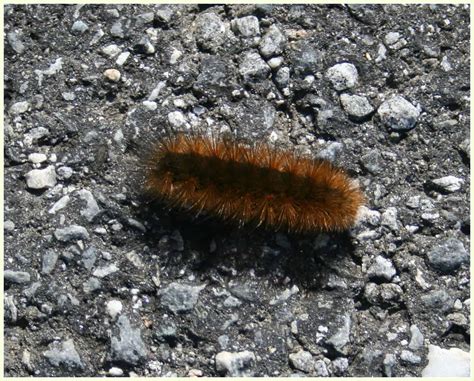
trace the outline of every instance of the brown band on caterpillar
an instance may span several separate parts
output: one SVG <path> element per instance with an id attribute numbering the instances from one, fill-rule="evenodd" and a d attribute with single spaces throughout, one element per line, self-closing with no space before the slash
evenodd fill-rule
<path id="1" fill-rule="evenodd" d="M 165 138 L 153 145 L 146 159 L 145 190 L 150 196 L 164 201 L 175 207 L 183 207 L 199 213 L 203 211 L 227 220 L 233 220 L 242 225 L 254 223 L 278 230 L 282 229 L 291 232 L 328 231 L 341 231 L 350 228 L 355 222 L 358 210 L 364 204 L 364 195 L 344 171 L 326 160 L 300 157 L 289 151 L 274 149 L 265 144 L 258 144 L 250 147 L 232 140 L 198 135 L 185 135 L 180 133 Z"/>

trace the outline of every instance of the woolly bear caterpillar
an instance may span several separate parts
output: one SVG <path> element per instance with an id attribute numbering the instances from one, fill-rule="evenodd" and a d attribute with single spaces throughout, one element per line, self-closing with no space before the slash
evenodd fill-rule
<path id="1" fill-rule="evenodd" d="M 326 160 L 301 157 L 292 152 L 273 148 L 266 144 L 260 143 L 251 146 L 226 138 L 195 134 L 173 133 L 150 144 L 144 156 L 144 191 L 153 198 L 163 201 L 172 207 L 186 208 L 199 214 L 203 212 L 236 222 L 240 225 L 254 224 L 272 229 L 300 233 L 316 231 L 342 231 L 351 227 L 355 222 L 358 210 L 364 204 L 364 196 L 359 188 L 344 171 Z"/>

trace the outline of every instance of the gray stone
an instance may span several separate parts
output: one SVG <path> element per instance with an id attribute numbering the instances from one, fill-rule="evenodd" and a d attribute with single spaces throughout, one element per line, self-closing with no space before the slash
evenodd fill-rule
<path id="1" fill-rule="evenodd" d="M 101 288 L 101 283 L 99 279 L 92 277 L 85 282 L 84 281 L 83 288 L 84 292 L 87 294 L 91 293 Z"/>
<path id="2" fill-rule="evenodd" d="M 243 77 L 245 82 L 249 82 L 255 80 L 262 80 L 268 77 L 271 70 L 267 64 L 260 56 L 257 52 L 247 52 L 244 56 L 239 66 L 239 72 Z"/>
<path id="3" fill-rule="evenodd" d="M 385 44 L 389 45 L 389 46 L 394 44 L 399 40 L 401 36 L 400 33 L 396 32 L 390 32 L 386 34 L 384 38 Z"/>
<path id="4" fill-rule="evenodd" d="M 401 298 L 403 294 L 403 290 L 399 285 L 391 283 L 384 283 L 380 285 L 373 283 L 367 283 L 364 290 L 364 296 L 371 304 L 376 305 L 380 305 L 386 303 L 397 303 Z"/>
<path id="5" fill-rule="evenodd" d="M 394 231 L 398 231 L 399 227 L 398 218 L 398 212 L 397 208 L 393 207 L 388 207 L 382 214 L 381 220 L 381 224 L 384 226 L 388 227 Z"/>
<path id="6" fill-rule="evenodd" d="M 396 364 L 396 357 L 394 354 L 388 353 L 385 356 L 383 361 L 384 369 L 385 376 L 390 377 L 392 377 L 392 369 Z"/>
<path id="7" fill-rule="evenodd" d="M 199 46 L 206 50 L 210 50 L 212 51 L 224 43 L 225 39 L 225 26 L 223 22 L 219 16 L 214 13 L 202 13 L 197 16 L 195 23 L 195 37 L 197 42 Z"/>
<path id="8" fill-rule="evenodd" d="M 8 232 L 14 231 L 15 227 L 15 226 L 14 222 L 10 220 L 6 220 L 4 223 L 4 230 L 6 231 L 10 231 Z"/>
<path id="9" fill-rule="evenodd" d="M 283 62 L 283 58 L 280 56 L 278 57 L 274 57 L 268 60 L 267 63 L 272 70 L 274 70 L 280 67 Z"/>
<path id="10" fill-rule="evenodd" d="M 97 268 L 92 274 L 94 276 L 98 278 L 104 278 L 120 270 L 119 269 L 114 262 L 111 264 L 101 267 Z"/>
<path id="11" fill-rule="evenodd" d="M 112 36 L 122 38 L 124 37 L 124 33 L 121 22 L 120 21 L 116 21 L 112 26 L 110 30 Z"/>
<path id="12" fill-rule="evenodd" d="M 388 259 L 381 256 L 377 256 L 372 264 L 368 269 L 368 274 L 369 278 L 384 278 L 385 280 L 390 281 L 396 273 L 396 271 L 391 260 Z"/>
<path id="13" fill-rule="evenodd" d="M 324 361 L 322 360 L 317 360 L 314 365 L 314 371 L 317 377 L 328 377 L 329 375 L 329 371 L 328 373 L 327 367 Z"/>
<path id="14" fill-rule="evenodd" d="M 367 98 L 362 96 L 345 94 L 344 92 L 340 98 L 343 109 L 348 113 L 349 117 L 355 120 L 363 120 L 374 111 L 373 107 L 369 102 Z"/>
<path id="15" fill-rule="evenodd" d="M 19 284 L 26 284 L 30 282 L 30 274 L 26 272 L 8 270 L 4 270 L 4 280 L 7 282 Z"/>
<path id="16" fill-rule="evenodd" d="M 383 160 L 381 155 L 379 151 L 377 149 L 373 149 L 367 153 L 362 156 L 361 156 L 360 160 L 363 167 L 372 174 L 376 175 L 382 172 L 383 168 L 384 168 L 383 164 Z"/>
<path id="17" fill-rule="evenodd" d="M 79 355 L 79 354 L 75 348 L 74 343 L 72 339 L 68 339 L 60 344 L 56 342 L 49 345 L 49 350 L 45 351 L 43 354 L 53 366 L 58 367 L 62 365 L 66 366 L 68 368 L 83 368 L 84 366 Z"/>
<path id="18" fill-rule="evenodd" d="M 14 32 L 9 32 L 7 35 L 7 40 L 10 45 L 14 51 L 18 54 L 22 54 L 25 50 L 25 47 L 23 43 L 20 39 L 17 33 L 13 31 Z"/>
<path id="19" fill-rule="evenodd" d="M 353 64 L 349 63 L 341 63 L 333 66 L 329 68 L 326 72 L 326 77 L 332 84 L 334 88 L 338 91 L 346 90 L 355 86 L 358 80 L 358 73 L 356 68 Z"/>
<path id="20" fill-rule="evenodd" d="M 205 285 L 201 286 L 194 286 L 177 283 L 173 282 L 161 292 L 161 303 L 168 308 L 174 313 L 186 312 L 193 309 L 198 300 L 199 294 L 201 290 L 205 288 Z"/>
<path id="21" fill-rule="evenodd" d="M 186 119 L 184 115 L 181 111 L 175 111 L 168 114 L 168 120 L 171 126 L 178 129 L 186 125 Z"/>
<path id="22" fill-rule="evenodd" d="M 434 268 L 444 273 L 450 273 L 456 270 L 464 263 L 469 262 L 469 253 L 465 249 L 461 241 L 454 238 L 448 238 L 432 249 L 427 253 L 428 263 Z"/>
<path id="23" fill-rule="evenodd" d="M 123 361 L 133 365 L 137 364 L 146 358 L 147 350 L 143 341 L 142 340 L 139 328 L 132 328 L 129 320 L 124 314 L 118 318 L 117 323 L 119 330 L 119 337 L 112 336 L 111 341 L 112 359 L 116 361 Z"/>
<path id="24" fill-rule="evenodd" d="M 4 300 L 5 300 L 5 306 L 4 304 L 5 310 L 5 317 L 8 322 L 14 323 L 17 321 L 18 315 L 18 310 L 15 304 L 13 296 L 6 296 Z"/>
<path id="25" fill-rule="evenodd" d="M 88 28 L 87 24 L 80 20 L 76 20 L 72 26 L 71 30 L 73 34 L 81 34 L 85 32 Z"/>
<path id="26" fill-rule="evenodd" d="M 289 359 L 292 366 L 296 369 L 300 370 L 304 372 L 309 373 L 313 372 L 315 364 L 313 357 L 310 352 L 302 350 L 300 350 L 300 351 L 296 353 L 292 353 L 289 355 Z"/>
<path id="27" fill-rule="evenodd" d="M 174 13 L 174 9 L 177 9 L 172 5 L 157 5 L 158 9 L 155 12 L 156 19 L 166 24 L 172 21 Z"/>
<path id="28" fill-rule="evenodd" d="M 26 183 L 29 189 L 41 189 L 50 188 L 54 187 L 57 183 L 56 174 L 54 166 L 48 166 L 47 168 L 41 169 L 36 169 L 32 170 L 25 174 Z"/>
<path id="29" fill-rule="evenodd" d="M 309 74 L 313 74 L 321 70 L 322 66 L 322 53 L 306 43 L 301 43 L 296 46 L 296 48 L 292 56 L 292 60 L 294 71 L 301 76 Z"/>
<path id="30" fill-rule="evenodd" d="M 335 161 L 338 156 L 343 150 L 344 147 L 342 143 L 336 142 L 329 142 L 325 147 L 324 149 L 319 152 L 317 156 L 324 159 L 331 161 Z"/>
<path id="31" fill-rule="evenodd" d="M 41 272 L 44 274 L 50 274 L 53 270 L 55 266 L 58 259 L 59 255 L 56 251 L 52 250 L 47 250 L 43 256 L 42 261 L 42 268 Z"/>
<path id="32" fill-rule="evenodd" d="M 102 53 L 103 53 L 110 58 L 112 58 L 119 54 L 121 51 L 121 49 L 115 44 L 110 44 L 102 49 Z"/>
<path id="33" fill-rule="evenodd" d="M 456 177 L 454 176 L 446 176 L 444 177 L 432 180 L 433 183 L 444 191 L 448 193 L 456 192 L 456 191 L 460 190 L 462 185 L 464 182 L 464 180 Z"/>
<path id="34" fill-rule="evenodd" d="M 275 81 L 279 86 L 281 88 L 287 87 L 289 82 L 290 76 L 290 71 L 289 67 L 281 67 L 277 72 L 275 76 Z"/>
<path id="35" fill-rule="evenodd" d="M 65 195 L 55 203 L 54 204 L 49 210 L 48 213 L 53 214 L 54 214 L 58 211 L 66 207 L 68 204 L 70 200 L 70 197 L 67 195 Z"/>
<path id="36" fill-rule="evenodd" d="M 339 357 L 332 361 L 332 365 L 334 369 L 334 373 L 338 376 L 339 376 L 343 375 L 346 370 L 348 369 L 349 365 L 348 359 L 344 357 Z"/>
<path id="37" fill-rule="evenodd" d="M 249 377 L 253 376 L 254 372 L 252 368 L 255 364 L 256 358 L 254 353 L 249 351 L 235 352 L 228 352 L 224 351 L 218 353 L 215 358 L 216 369 L 219 373 L 227 376 L 236 377 Z"/>
<path id="38" fill-rule="evenodd" d="M 137 23 L 138 25 L 142 25 L 153 22 L 154 18 L 154 13 L 152 12 L 145 12 L 147 13 L 142 13 L 137 15 L 136 17 Z"/>
<path id="39" fill-rule="evenodd" d="M 78 192 L 79 196 L 82 200 L 86 201 L 86 208 L 80 211 L 80 214 L 85 217 L 87 221 L 92 222 L 96 216 L 100 213 L 100 209 L 94 197 L 90 191 L 88 190 L 83 189 L 79 191 Z"/>
<path id="40" fill-rule="evenodd" d="M 377 112 L 380 117 L 382 122 L 388 127 L 396 131 L 406 131 L 412 129 L 416 124 L 420 114 L 419 110 L 404 98 L 400 96 L 395 96 L 379 105 Z"/>
<path id="41" fill-rule="evenodd" d="M 231 26 L 233 31 L 245 37 L 252 37 L 260 35 L 260 30 L 258 18 L 254 16 L 247 16 L 241 18 L 235 19 L 231 21 Z"/>
<path id="42" fill-rule="evenodd" d="M 232 296 L 230 296 L 226 298 L 223 303 L 224 307 L 231 308 L 237 307 L 241 305 L 242 303 L 239 299 Z"/>
<path id="43" fill-rule="evenodd" d="M 55 230 L 54 235 L 57 240 L 64 242 L 68 242 L 74 240 L 89 240 L 89 234 L 87 229 L 82 226 L 76 225 L 70 225 L 69 227 L 63 228 L 59 228 Z"/>
<path id="44" fill-rule="evenodd" d="M 408 347 L 413 350 L 417 350 L 423 347 L 424 343 L 424 339 L 423 335 L 419 329 L 416 325 L 411 325 L 410 328 L 411 338 Z"/>
<path id="45" fill-rule="evenodd" d="M 416 355 L 410 351 L 406 350 L 402 350 L 401 354 L 400 355 L 400 359 L 405 362 L 413 364 L 419 364 L 421 361 L 421 357 L 417 355 Z"/>
<path id="46" fill-rule="evenodd" d="M 422 377 L 470 377 L 470 354 L 458 348 L 444 349 L 434 345 L 429 345 L 428 364 L 422 371 Z"/>
<path id="47" fill-rule="evenodd" d="M 15 115 L 24 113 L 30 109 L 30 103 L 27 101 L 20 101 L 22 102 L 17 102 L 10 106 L 10 110 L 9 108 L 10 113 Z"/>
<path id="48" fill-rule="evenodd" d="M 439 311 L 444 313 L 448 311 L 452 308 L 454 302 L 452 297 L 444 290 L 433 290 L 424 295 L 421 296 L 421 302 L 427 307 L 437 312 Z"/>
<path id="49" fill-rule="evenodd" d="M 350 315 L 346 315 L 343 319 L 343 324 L 334 335 L 331 336 L 326 342 L 334 347 L 338 351 L 343 353 L 343 347 L 348 343 L 350 339 L 351 319 Z"/>
<path id="50" fill-rule="evenodd" d="M 277 55 L 282 53 L 286 46 L 286 38 L 284 35 L 276 25 L 271 25 L 268 30 L 263 37 L 261 41 L 259 46 L 261 54 L 265 57 L 269 57 L 273 55 Z"/>
<path id="51" fill-rule="evenodd" d="M 73 169 L 70 167 L 66 166 L 62 166 L 57 169 L 57 177 L 61 180 L 65 180 L 70 179 L 73 173 Z"/>
<path id="52" fill-rule="evenodd" d="M 83 266 L 89 271 L 91 270 L 94 265 L 95 262 L 97 257 L 97 249 L 93 246 L 92 246 L 88 248 L 82 253 L 82 257 L 81 261 Z"/>

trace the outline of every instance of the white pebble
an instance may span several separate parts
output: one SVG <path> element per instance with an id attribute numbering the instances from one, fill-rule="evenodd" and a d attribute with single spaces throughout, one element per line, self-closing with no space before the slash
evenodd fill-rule
<path id="1" fill-rule="evenodd" d="M 113 82 L 117 82 L 120 80 L 121 76 L 121 72 L 115 69 L 108 69 L 103 72 L 104 76 L 109 80 Z"/>

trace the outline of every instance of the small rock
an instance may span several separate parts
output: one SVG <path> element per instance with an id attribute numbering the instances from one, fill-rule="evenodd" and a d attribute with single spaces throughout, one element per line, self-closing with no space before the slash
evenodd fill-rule
<path id="1" fill-rule="evenodd" d="M 417 326 L 415 325 L 411 325 L 410 327 L 411 339 L 409 344 L 408 347 L 413 350 L 417 350 L 423 347 L 424 343 L 424 338 L 421 332 Z"/>
<path id="2" fill-rule="evenodd" d="M 102 49 L 102 53 L 103 53 L 110 58 L 112 58 L 119 54 L 121 51 L 121 50 L 116 44 L 112 44 L 107 46 Z"/>
<path id="3" fill-rule="evenodd" d="M 25 47 L 21 40 L 19 38 L 18 34 L 15 32 L 9 32 L 7 35 L 7 39 L 9 44 L 12 48 L 17 54 L 21 54 L 25 51 Z"/>
<path id="4" fill-rule="evenodd" d="M 275 82 L 278 84 L 280 88 L 284 88 L 288 85 L 290 77 L 290 71 L 289 67 L 281 67 L 277 72 L 275 78 Z"/>
<path id="5" fill-rule="evenodd" d="M 83 190 L 78 191 L 78 196 L 79 194 L 80 199 L 86 201 L 86 208 L 81 210 L 80 213 L 83 216 L 88 220 L 86 221 L 92 222 L 96 216 L 100 213 L 100 209 L 94 197 L 90 191 L 85 189 L 81 189 Z"/>
<path id="6" fill-rule="evenodd" d="M 36 169 L 32 170 L 25 174 L 25 178 L 27 183 L 27 187 L 30 189 L 39 189 L 50 188 L 54 187 L 57 183 L 56 174 L 54 166 L 48 166 L 47 168 L 41 169 Z"/>
<path id="7" fill-rule="evenodd" d="M 396 131 L 407 131 L 411 129 L 415 126 L 420 114 L 419 110 L 404 98 L 400 96 L 395 96 L 379 105 L 377 112 L 380 117 L 382 122 L 388 127 Z"/>
<path id="8" fill-rule="evenodd" d="M 155 53 L 156 50 L 154 46 L 150 41 L 148 37 L 144 36 L 136 43 L 134 47 L 137 52 L 141 54 L 151 55 Z"/>
<path id="9" fill-rule="evenodd" d="M 117 57 L 116 61 L 115 61 L 118 66 L 122 66 L 126 61 L 130 55 L 130 52 L 123 52 Z"/>
<path id="10" fill-rule="evenodd" d="M 107 312 L 112 319 L 115 320 L 116 317 L 121 313 L 123 306 L 122 307 L 122 302 L 118 300 L 111 300 L 107 302 L 106 307 Z"/>
<path id="11" fill-rule="evenodd" d="M 54 204 L 53 205 L 49 210 L 48 213 L 53 214 L 67 206 L 70 200 L 70 197 L 67 195 L 65 195 Z"/>
<path id="12" fill-rule="evenodd" d="M 289 359 L 291 364 L 294 368 L 302 371 L 307 373 L 311 373 L 314 369 L 315 363 L 313 358 L 310 352 L 302 350 L 300 350 L 300 351 L 296 353 L 292 353 L 289 355 Z"/>
<path id="13" fill-rule="evenodd" d="M 465 249 L 461 241 L 454 238 L 448 238 L 427 253 L 428 261 L 432 267 L 444 273 L 450 273 L 456 270 L 464 263 L 469 261 L 469 253 Z"/>
<path id="14" fill-rule="evenodd" d="M 55 266 L 58 259 L 59 255 L 56 251 L 50 250 L 49 250 L 43 255 L 42 264 L 42 268 L 41 272 L 44 274 L 50 274 L 53 270 Z"/>
<path id="15" fill-rule="evenodd" d="M 249 351 L 235 352 L 228 352 L 224 351 L 218 353 L 215 358 L 216 370 L 220 373 L 228 376 L 235 377 L 249 377 L 253 376 L 253 370 L 251 369 L 255 364 L 256 359 L 255 354 Z"/>
<path id="16" fill-rule="evenodd" d="M 422 371 L 422 377 L 470 377 L 470 353 L 457 348 L 444 349 L 434 345 L 429 345 L 428 364 Z"/>
<path id="17" fill-rule="evenodd" d="M 30 103 L 27 101 L 20 101 L 22 102 L 17 102 L 12 105 L 9 110 L 11 114 L 18 115 L 16 114 L 21 114 L 27 112 L 30 108 Z"/>
<path id="18" fill-rule="evenodd" d="M 234 32 L 240 34 L 245 37 L 251 37 L 260 35 L 260 31 L 258 18 L 254 16 L 246 16 L 246 17 L 235 19 L 231 21 L 231 26 Z"/>
<path id="19" fill-rule="evenodd" d="M 65 341 L 61 345 L 55 342 L 49 345 L 49 350 L 45 351 L 43 354 L 53 366 L 58 367 L 62 365 L 66 366 L 68 368 L 75 368 L 73 367 L 83 368 L 84 366 L 78 353 L 75 348 L 73 340 L 70 339 Z"/>
<path id="20" fill-rule="evenodd" d="M 402 350 L 401 354 L 400 355 L 400 359 L 405 362 L 407 362 L 413 364 L 419 364 L 421 361 L 421 357 L 417 355 L 416 355 L 410 351 L 406 350 Z"/>
<path id="21" fill-rule="evenodd" d="M 124 373 L 122 369 L 117 367 L 111 367 L 108 372 L 108 376 L 109 375 L 113 377 L 119 377 L 123 376 Z"/>
<path id="22" fill-rule="evenodd" d="M 267 61 L 268 66 L 273 70 L 274 70 L 280 67 L 283 62 L 283 58 L 280 56 L 278 57 L 274 57 Z"/>
<path id="23" fill-rule="evenodd" d="M 368 270 L 368 274 L 369 278 L 383 278 L 388 281 L 390 281 L 396 273 L 395 269 L 392 262 L 388 259 L 378 255 L 375 259 L 374 263 L 370 266 Z"/>
<path id="24" fill-rule="evenodd" d="M 175 7 L 171 5 L 156 5 L 159 7 L 155 12 L 156 19 L 166 24 L 172 21 L 174 13 Z"/>
<path id="25" fill-rule="evenodd" d="M 18 284 L 26 284 L 30 282 L 30 274 L 26 272 L 8 270 L 4 270 L 4 280 L 7 282 Z"/>
<path id="26" fill-rule="evenodd" d="M 80 20 L 76 20 L 72 26 L 71 30 L 73 34 L 81 34 L 85 32 L 88 28 L 87 24 Z"/>
<path id="27" fill-rule="evenodd" d="M 343 109 L 348 113 L 349 117 L 355 120 L 363 120 L 372 113 L 374 109 L 366 97 L 355 95 L 351 95 L 343 93 L 340 98 Z"/>
<path id="28" fill-rule="evenodd" d="M 424 295 L 421 296 L 421 302 L 427 307 L 434 311 L 441 312 L 445 313 L 451 309 L 453 304 L 453 300 L 447 292 L 443 290 L 433 290 Z"/>
<path id="29" fill-rule="evenodd" d="M 158 104 L 156 102 L 152 101 L 144 101 L 141 103 L 145 106 L 144 107 L 151 111 L 155 111 L 158 107 Z"/>
<path id="30" fill-rule="evenodd" d="M 68 242 L 74 240 L 89 240 L 89 234 L 87 229 L 82 226 L 76 225 L 70 225 L 69 227 L 63 228 L 59 228 L 55 230 L 54 235 L 57 240 L 64 242 Z"/>
<path id="31" fill-rule="evenodd" d="M 98 278 L 104 278 L 120 270 L 119 269 L 113 262 L 112 264 L 98 268 L 92 273 L 92 275 Z"/>
<path id="32" fill-rule="evenodd" d="M 218 47 L 224 43 L 225 39 L 225 25 L 219 16 L 214 13 L 202 13 L 197 16 L 195 23 L 196 28 L 195 35 L 196 40 L 199 46 L 206 50 L 214 51 Z"/>
<path id="33" fill-rule="evenodd" d="M 232 296 L 230 296 L 226 298 L 223 303 L 224 307 L 231 308 L 237 307 L 241 305 L 242 303 L 239 299 Z"/>
<path id="34" fill-rule="evenodd" d="M 104 71 L 103 75 L 109 80 L 113 82 L 117 82 L 119 81 L 121 77 L 121 72 L 116 69 L 108 69 Z"/>
<path id="35" fill-rule="evenodd" d="M 321 51 L 315 49 L 310 45 L 306 43 L 301 43 L 296 46 L 294 53 L 293 52 L 292 56 L 293 69 L 296 74 L 303 76 L 310 74 L 314 74 L 322 70 L 322 61 L 323 55 Z"/>
<path id="36" fill-rule="evenodd" d="M 332 364 L 334 369 L 334 373 L 338 376 L 342 376 L 347 369 L 348 369 L 349 365 L 348 359 L 344 357 L 339 357 L 332 361 Z"/>
<path id="37" fill-rule="evenodd" d="M 115 37 L 124 38 L 124 33 L 121 22 L 120 21 L 116 21 L 112 26 L 110 30 L 111 35 Z"/>
<path id="38" fill-rule="evenodd" d="M 372 174 L 376 175 L 382 172 L 383 169 L 385 168 L 384 165 L 382 157 L 380 153 L 377 149 L 372 149 L 367 153 L 363 155 L 360 159 L 360 161 L 363 167 Z"/>
<path id="39" fill-rule="evenodd" d="M 73 169 L 71 167 L 63 166 L 62 166 L 57 169 L 57 177 L 62 180 L 65 180 L 70 179 L 73 173 Z"/>
<path id="40" fill-rule="evenodd" d="M 62 95 L 64 100 L 68 101 L 72 101 L 75 100 L 76 97 L 74 93 L 72 92 L 63 92 Z"/>
<path id="41" fill-rule="evenodd" d="M 343 325 L 339 328 L 335 334 L 328 338 L 326 342 L 334 347 L 338 351 L 343 353 L 343 349 L 345 345 L 349 342 L 350 336 L 351 323 L 351 319 L 349 315 L 343 316 Z"/>
<path id="42" fill-rule="evenodd" d="M 448 176 L 440 178 L 431 181 L 443 191 L 449 193 L 455 192 L 461 189 L 461 187 L 464 182 L 464 180 L 456 177 L 454 176 Z"/>
<path id="43" fill-rule="evenodd" d="M 15 227 L 15 226 L 14 222 L 10 220 L 6 220 L 4 223 L 4 230 L 7 231 L 11 232 L 14 231 Z"/>
<path id="44" fill-rule="evenodd" d="M 186 125 L 186 120 L 184 114 L 180 111 L 175 111 L 168 114 L 168 120 L 169 122 L 172 127 L 178 128 L 182 127 Z"/>
<path id="45" fill-rule="evenodd" d="M 33 163 L 36 164 L 42 163 L 43 162 L 47 160 L 47 156 L 45 154 L 37 153 L 33 153 L 29 155 L 28 156 L 28 160 Z"/>
<path id="46" fill-rule="evenodd" d="M 118 318 L 117 325 L 119 329 L 119 338 L 114 336 L 111 339 L 111 343 L 112 359 L 115 361 L 123 361 L 130 364 L 135 365 L 145 359 L 147 352 L 144 342 L 142 340 L 139 328 L 132 328 L 129 320 L 124 314 Z"/>
<path id="47" fill-rule="evenodd" d="M 139 25 L 141 25 L 153 22 L 154 18 L 154 13 L 152 12 L 148 12 L 139 14 L 136 17 L 138 26 Z"/>
<path id="48" fill-rule="evenodd" d="M 384 372 L 387 377 L 392 377 L 392 369 L 395 364 L 396 366 L 396 356 L 393 354 L 389 353 L 385 355 L 383 362 L 384 368 Z"/>
<path id="49" fill-rule="evenodd" d="M 314 365 L 314 371 L 317 377 L 328 377 L 329 375 L 326 364 L 323 360 L 317 360 Z"/>
<path id="50" fill-rule="evenodd" d="M 385 212 L 382 213 L 382 217 L 381 222 L 382 225 L 388 227 L 394 231 L 398 231 L 399 227 L 398 220 L 398 212 L 397 208 L 393 207 L 388 207 Z"/>
<path id="51" fill-rule="evenodd" d="M 192 310 L 197 302 L 199 295 L 200 291 L 205 288 L 205 285 L 201 286 L 193 286 L 181 284 L 174 282 L 161 292 L 161 303 L 168 308 L 174 313 L 186 312 Z"/>
<path id="52" fill-rule="evenodd" d="M 343 150 L 344 147 L 342 143 L 336 142 L 329 142 L 325 147 L 325 148 L 320 151 L 317 156 L 324 159 L 331 161 L 335 161 L 336 159 Z"/>
<path id="53" fill-rule="evenodd" d="M 262 59 L 258 53 L 254 52 L 249 52 L 245 54 L 241 63 L 239 66 L 239 72 L 243 77 L 245 82 L 249 82 L 255 80 L 262 80 L 266 78 L 269 74 L 271 70 L 267 63 Z"/>
<path id="54" fill-rule="evenodd" d="M 390 32 L 386 34 L 384 40 L 386 45 L 390 45 L 389 46 L 394 44 L 399 40 L 401 36 L 400 33 L 396 32 Z"/>
<path id="55" fill-rule="evenodd" d="M 269 57 L 273 55 L 281 54 L 284 50 L 286 46 L 286 38 L 280 30 L 276 25 L 271 25 L 268 30 L 263 37 L 261 41 L 259 46 L 261 54 L 265 57 Z"/>
<path id="56" fill-rule="evenodd" d="M 82 257 L 81 261 L 83 266 L 89 271 L 91 270 L 94 265 L 95 262 L 97 257 L 97 249 L 93 246 L 92 246 L 88 248 L 82 253 Z"/>
<path id="57" fill-rule="evenodd" d="M 337 91 L 341 91 L 355 86 L 357 82 L 358 78 L 358 72 L 356 68 L 353 64 L 349 63 L 341 63 L 333 66 L 327 70 L 326 75 L 327 79 L 331 82 L 333 86 Z"/>
<path id="58" fill-rule="evenodd" d="M 101 287 L 101 283 L 99 279 L 92 277 L 91 276 L 83 285 L 83 289 L 86 294 L 88 294 L 100 289 Z"/>

